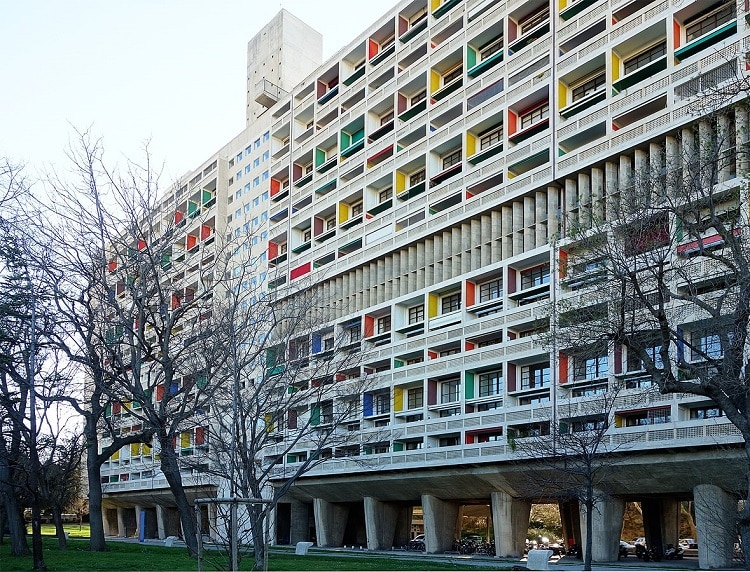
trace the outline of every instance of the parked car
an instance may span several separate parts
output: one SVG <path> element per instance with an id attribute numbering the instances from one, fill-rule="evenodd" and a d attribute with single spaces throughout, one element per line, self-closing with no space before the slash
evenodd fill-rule
<path id="1" fill-rule="evenodd" d="M 621 557 L 626 557 L 631 554 L 635 554 L 635 545 L 624 540 L 620 540 L 618 557 L 623 558 Z"/>
<path id="2" fill-rule="evenodd" d="M 697 549 L 698 547 L 697 542 L 692 538 L 684 538 L 679 540 L 678 544 L 684 549 Z"/>

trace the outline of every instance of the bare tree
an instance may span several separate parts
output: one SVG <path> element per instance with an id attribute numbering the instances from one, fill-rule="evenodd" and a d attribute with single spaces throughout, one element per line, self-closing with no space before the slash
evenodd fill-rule
<path id="1" fill-rule="evenodd" d="M 616 178 L 612 176 L 588 210 L 568 219 L 566 235 L 559 246 L 566 259 L 563 271 L 570 279 L 596 288 L 600 301 L 598 318 L 572 324 L 568 335 L 582 345 L 606 339 L 625 360 L 637 361 L 647 377 L 662 393 L 686 393 L 708 397 L 715 405 L 715 415 L 725 415 L 741 433 L 748 459 L 746 475 L 750 478 L 750 411 L 747 406 L 750 395 L 746 378 L 749 364 L 748 329 L 750 318 L 750 262 L 747 177 L 748 167 L 748 134 L 747 83 L 744 76 L 732 75 L 737 63 L 729 62 L 726 74 L 702 76 L 680 88 L 682 97 L 698 94 L 691 121 L 676 130 L 622 156 Z M 750 556 L 750 505 L 746 503 L 738 520 L 746 556 Z"/>

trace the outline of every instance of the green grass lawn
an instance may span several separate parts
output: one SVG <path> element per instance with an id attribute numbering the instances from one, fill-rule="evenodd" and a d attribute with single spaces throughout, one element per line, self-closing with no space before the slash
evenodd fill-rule
<path id="1" fill-rule="evenodd" d="M 168 548 L 159 546 L 109 541 L 107 553 L 93 553 L 88 551 L 88 544 L 86 540 L 70 538 L 67 551 L 58 551 L 56 538 L 44 537 L 44 557 L 49 572 L 132 571 L 197 571 L 196 561 L 188 556 L 185 548 Z M 329 552 L 317 554 L 313 552 L 306 556 L 297 556 L 291 553 L 272 553 L 269 557 L 269 571 L 325 571 L 346 570 L 379 571 L 478 570 L 496 570 L 503 569 L 496 565 L 479 567 L 463 565 L 459 562 L 436 562 L 422 558 L 415 553 L 413 559 L 405 560 L 390 556 L 359 554 L 352 556 L 336 556 Z M 11 558 L 7 542 L 0 547 L 0 571 L 5 572 L 22 571 L 26 572 L 32 569 L 32 557 Z M 251 570 L 252 559 L 247 557 L 242 560 L 241 570 Z M 207 558 L 204 570 L 214 570 Z"/>

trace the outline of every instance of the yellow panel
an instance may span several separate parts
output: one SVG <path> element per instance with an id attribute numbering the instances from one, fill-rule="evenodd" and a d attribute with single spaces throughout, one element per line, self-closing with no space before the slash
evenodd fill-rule
<path id="1" fill-rule="evenodd" d="M 558 109 L 562 109 L 568 105 L 568 90 L 566 86 L 562 82 L 558 82 Z"/>
<path id="2" fill-rule="evenodd" d="M 406 175 L 400 171 L 396 171 L 396 194 L 400 193 L 406 189 Z"/>
<path id="3" fill-rule="evenodd" d="M 430 94 L 434 93 L 440 89 L 442 76 L 434 70 L 431 70 L 430 83 Z"/>
<path id="4" fill-rule="evenodd" d="M 182 432 L 180 435 L 180 445 L 183 449 L 184 448 L 190 447 L 191 437 L 191 433 L 189 432 Z"/>
<path id="5" fill-rule="evenodd" d="M 145 444 L 143 444 L 142 447 L 142 453 L 145 455 L 147 455 L 151 453 L 151 448 L 149 445 Z"/>
<path id="6" fill-rule="evenodd" d="M 404 411 L 403 398 L 403 388 L 395 387 L 394 390 L 394 411 Z"/>
<path id="7" fill-rule="evenodd" d="M 559 0 L 559 11 L 561 11 L 566 8 L 568 4 L 568 0 Z"/>
<path id="8" fill-rule="evenodd" d="M 476 147 L 477 147 L 476 143 L 477 139 L 473 134 L 467 132 L 466 137 L 466 156 L 469 157 L 473 156 L 476 152 Z"/>
<path id="9" fill-rule="evenodd" d="M 131 457 L 135 457 L 140 455 L 140 443 L 133 443 L 130 445 L 130 449 Z"/>
<path id="10" fill-rule="evenodd" d="M 430 11 L 433 12 L 439 8 L 442 3 L 443 0 L 431 0 L 431 7 Z"/>
<path id="11" fill-rule="evenodd" d="M 119 449 L 113 453 L 110 459 L 113 460 L 119 460 L 120 456 L 120 453 Z"/>
<path id="12" fill-rule="evenodd" d="M 349 214 L 350 208 L 348 204 L 341 202 L 340 204 L 339 202 L 338 222 L 343 223 L 349 219 Z"/>
<path id="13" fill-rule="evenodd" d="M 438 314 L 438 305 L 439 297 L 435 294 L 428 294 L 428 318 L 435 318 Z"/>
<path id="14" fill-rule="evenodd" d="M 620 58 L 612 51 L 612 82 L 617 81 L 620 77 Z"/>

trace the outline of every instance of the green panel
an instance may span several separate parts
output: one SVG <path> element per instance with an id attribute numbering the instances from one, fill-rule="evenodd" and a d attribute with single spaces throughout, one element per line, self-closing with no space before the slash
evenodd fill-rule
<path id="1" fill-rule="evenodd" d="M 400 452 L 404 451 L 404 444 L 402 443 L 394 442 L 393 445 L 393 451 L 396 452 Z"/>
<path id="2" fill-rule="evenodd" d="M 475 395 L 474 380 L 474 372 L 465 372 L 464 384 L 465 390 L 465 399 L 473 399 Z"/>
<path id="3" fill-rule="evenodd" d="M 199 211 L 199 207 L 198 203 L 192 201 L 188 201 L 188 216 L 195 216 Z"/>
<path id="4" fill-rule="evenodd" d="M 499 153 L 503 151 L 503 144 L 498 144 L 479 152 L 475 154 L 467 159 L 470 164 L 475 165 L 480 162 Z"/>
<path id="5" fill-rule="evenodd" d="M 560 16 L 563 20 L 567 20 L 579 13 L 589 6 L 593 4 L 596 0 L 577 0 L 564 9 L 560 12 Z"/>
<path id="6" fill-rule="evenodd" d="M 341 149 L 345 149 L 349 147 L 351 143 L 351 135 L 348 133 L 344 131 L 343 130 L 340 134 L 340 147 Z"/>
<path id="7" fill-rule="evenodd" d="M 398 117 L 401 121 L 406 121 L 412 118 L 426 109 L 427 100 L 422 100 L 422 101 L 412 106 L 408 109 L 401 113 Z"/>
<path id="8" fill-rule="evenodd" d="M 606 98 L 606 91 L 602 90 L 601 92 L 588 98 L 570 105 L 559 112 L 563 117 L 568 118 L 579 113 L 584 110 L 602 101 Z"/>
<path id="9" fill-rule="evenodd" d="M 205 388 L 207 386 L 208 380 L 206 375 L 203 375 L 198 378 L 197 383 L 198 388 L 201 389 Z"/>
<path id="10" fill-rule="evenodd" d="M 213 193 L 209 191 L 203 189 L 202 194 L 202 201 L 204 205 L 205 205 L 211 201 L 213 197 Z"/>
<path id="11" fill-rule="evenodd" d="M 359 130 L 355 132 L 351 135 L 351 140 L 352 144 L 359 141 L 364 139 L 364 127 Z"/>
<path id="12" fill-rule="evenodd" d="M 344 85 L 349 86 L 355 82 L 355 81 L 363 76 L 365 72 L 365 67 L 364 65 L 357 70 L 350 76 L 345 80 L 343 81 Z"/>
<path id="13" fill-rule="evenodd" d="M 616 93 L 634 85 L 639 82 L 651 77 L 657 73 L 663 71 L 667 68 L 667 58 L 664 56 L 650 63 L 649 64 L 630 73 L 621 79 L 613 83 L 613 87 L 616 91 Z"/>
<path id="14" fill-rule="evenodd" d="M 341 157 L 347 157 L 362 149 L 364 146 L 364 139 L 360 139 L 355 141 L 349 146 L 341 151 Z"/>
<path id="15" fill-rule="evenodd" d="M 471 47 L 472 46 L 467 45 L 467 68 L 471 69 L 471 68 L 475 66 L 477 62 L 477 54 L 476 50 Z"/>
<path id="16" fill-rule="evenodd" d="M 433 10 L 433 15 L 435 18 L 439 18 L 448 12 L 452 8 L 458 4 L 460 0 L 445 0 L 434 12 Z"/>
<path id="17" fill-rule="evenodd" d="M 112 408 L 111 403 L 108 403 L 105 407 L 105 416 L 108 417 L 112 415 Z"/>
<path id="18" fill-rule="evenodd" d="M 471 66 L 467 66 L 470 68 L 466 71 L 469 77 L 475 77 L 499 63 L 503 61 L 503 51 L 499 51 L 488 58 L 484 60 L 477 65 Z"/>
<path id="19" fill-rule="evenodd" d="M 403 367 L 404 366 L 404 362 L 403 361 L 398 359 L 394 359 L 394 369 L 397 368 Z"/>
<path id="20" fill-rule="evenodd" d="M 320 405 L 312 405 L 310 412 L 310 425 L 316 426 L 320 424 Z"/>
<path id="21" fill-rule="evenodd" d="M 326 153 L 325 151 L 318 148 L 316 148 L 315 153 L 315 166 L 317 167 L 325 163 L 326 159 Z"/>

